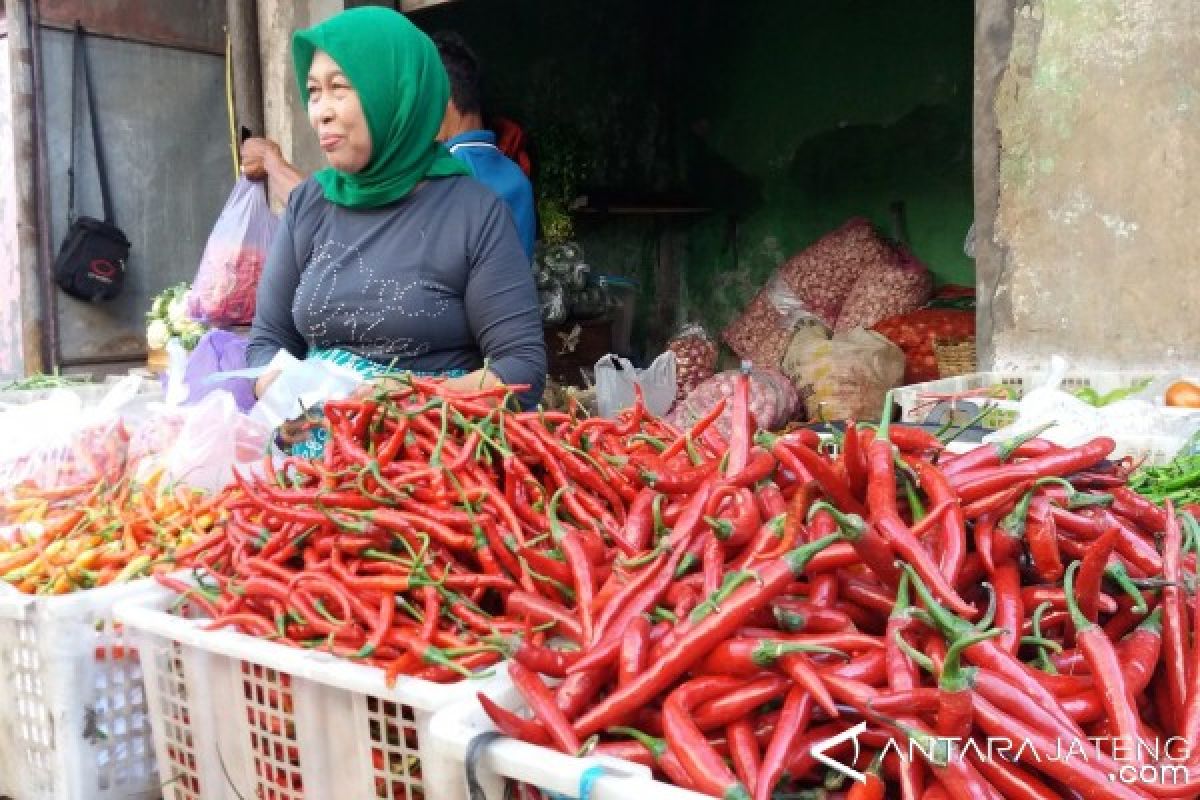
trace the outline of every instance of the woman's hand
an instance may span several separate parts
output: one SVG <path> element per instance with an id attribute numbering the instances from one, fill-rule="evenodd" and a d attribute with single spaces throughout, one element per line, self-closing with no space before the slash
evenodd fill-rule
<path id="1" fill-rule="evenodd" d="M 490 388 L 500 383 L 500 379 L 489 370 L 481 369 L 460 377 L 444 379 L 443 384 L 451 393 L 460 392 L 465 394 L 482 389 Z M 389 377 L 381 377 L 364 382 L 353 393 L 352 397 L 357 400 L 363 400 L 372 397 L 381 391 L 393 392 L 404 390 L 408 386 L 403 380 Z"/>
<path id="2" fill-rule="evenodd" d="M 280 375 L 280 370 L 277 369 L 266 372 L 259 376 L 255 383 L 254 391 L 256 397 L 261 399 L 268 390 L 271 385 Z"/>
<path id="3" fill-rule="evenodd" d="M 265 180 L 268 176 L 283 159 L 279 145 L 270 139 L 254 137 L 245 140 L 241 146 L 241 154 L 242 172 L 249 180 L 260 181 Z"/>
<path id="4" fill-rule="evenodd" d="M 499 377 L 489 370 L 481 369 L 460 377 L 446 379 L 445 386 L 452 391 L 467 393 L 484 389 L 488 389 L 501 383 Z"/>

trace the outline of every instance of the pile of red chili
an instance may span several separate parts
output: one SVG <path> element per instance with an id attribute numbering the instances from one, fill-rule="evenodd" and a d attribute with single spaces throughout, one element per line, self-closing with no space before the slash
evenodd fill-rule
<path id="1" fill-rule="evenodd" d="M 240 475 L 225 495 L 226 523 L 177 555 L 180 563 L 204 569 L 206 584 L 198 589 L 168 578 L 164 580 L 213 618 L 211 628 L 227 626 L 301 647 L 319 648 L 386 669 L 389 682 L 402 673 L 436 681 L 452 681 L 490 666 L 508 654 L 513 634 L 533 640 L 553 624 L 584 626 L 590 636 L 591 616 L 576 610 L 592 606 L 598 586 L 610 581 L 620 536 L 636 517 L 644 522 L 643 538 L 649 541 L 654 514 L 648 503 L 637 504 L 640 482 L 658 468 L 663 486 L 697 479 L 660 469 L 669 460 L 657 448 L 684 449 L 675 431 L 637 407 L 618 420 L 590 419 L 557 412 L 514 412 L 508 403 L 515 389 L 503 387 L 471 393 L 447 393 L 438 382 L 413 379 L 407 388 L 365 399 L 330 402 L 323 407 L 330 438 L 322 462 L 292 457 L 277 465 L 268 459 L 257 476 Z M 704 445 L 688 443 L 698 458 Z"/>
<path id="2" fill-rule="evenodd" d="M 1194 584 L 1199 529 L 1190 517 L 1153 507 L 1123 486 L 1129 468 L 1107 462 L 1115 443 L 1105 437 L 1068 450 L 1031 437 L 951 456 L 931 435 L 898 426 L 876 432 L 849 426 L 835 457 L 801 437 L 760 436 L 752 449 L 744 416 L 726 451 L 705 462 L 717 468 L 687 489 L 649 488 L 665 515 L 674 519 L 614 564 L 614 577 L 600 587 L 587 634 L 580 614 L 554 630 L 564 644 L 556 649 L 522 640 L 510 671 L 531 712 L 526 718 L 480 697 L 497 726 L 510 735 L 570 752 L 600 753 L 641 762 L 678 785 L 721 798 L 1064 798 L 1196 797 L 1200 792 L 1200 616 L 1186 594 Z M 812 747 L 865 721 L 865 732 L 836 746 L 825 754 L 866 774 L 865 782 L 850 781 L 815 758 Z M 744 494 L 747 466 L 770 456 L 778 467 Z"/>
<path id="3" fill-rule="evenodd" d="M 479 697 L 498 727 L 508 734 L 570 753 L 601 753 L 645 763 L 668 781 L 720 798 L 814 797 L 901 798 L 1195 798 L 1200 789 L 1200 603 L 1192 603 L 1200 530 L 1189 516 L 1159 509 L 1124 488 L 1126 469 L 1107 461 L 1115 443 L 1104 438 L 1067 450 L 1033 437 L 950 456 L 933 436 L 902 426 L 848 427 L 835 456 L 811 432 L 755 436 L 744 380 L 732 398 L 734 427 L 727 444 L 708 434 L 724 403 L 683 436 L 637 407 L 616 420 L 508 411 L 506 389 L 450 396 L 436 383 L 414 380 L 408 389 L 369 399 L 326 404 L 330 443 L 322 463 L 293 459 L 229 490 L 229 521 L 188 553 L 218 582 L 212 595 L 189 593 L 222 625 L 380 665 L 389 672 L 447 681 L 505 658 L 531 714 L 521 715 Z M 865 783 L 843 782 L 811 753 L 813 745 L 866 721 L 856 762 L 851 740 L 827 754 L 868 774 Z M 1148 780 L 1139 767 L 1178 762 L 1168 780 Z M 1016 743 L 1007 751 L 963 746 L 996 738 Z M 1087 752 L 1064 758 L 1074 741 Z"/>

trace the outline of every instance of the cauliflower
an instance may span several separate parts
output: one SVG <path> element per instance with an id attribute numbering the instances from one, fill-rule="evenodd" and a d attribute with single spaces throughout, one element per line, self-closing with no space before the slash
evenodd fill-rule
<path id="1" fill-rule="evenodd" d="M 150 349 L 155 350 L 165 348 L 170 336 L 170 330 L 166 322 L 161 319 L 153 319 L 147 327 L 147 344 Z"/>
<path id="2" fill-rule="evenodd" d="M 187 299 L 185 294 L 178 294 L 169 304 L 167 310 L 167 318 L 172 328 L 178 331 L 183 329 L 191 321 L 187 311 Z"/>

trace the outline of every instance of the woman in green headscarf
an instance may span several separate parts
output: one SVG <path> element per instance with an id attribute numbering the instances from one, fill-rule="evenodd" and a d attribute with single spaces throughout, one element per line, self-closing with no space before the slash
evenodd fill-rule
<path id="1" fill-rule="evenodd" d="M 267 366 L 281 349 L 298 358 L 327 358 L 352 367 L 369 378 L 385 370 L 452 376 L 450 383 L 475 387 L 500 382 L 531 387 L 521 397 L 526 406 L 536 403 L 545 380 L 546 356 L 534 281 L 508 209 L 435 140 L 449 96 L 448 78 L 433 42 L 399 13 L 377 6 L 347 11 L 293 36 L 293 58 L 298 83 L 312 125 L 330 165 L 291 192 L 286 211 L 260 280 L 255 318 L 246 357 L 250 366 Z M 267 372 L 257 386 L 260 396 L 275 375 Z"/>

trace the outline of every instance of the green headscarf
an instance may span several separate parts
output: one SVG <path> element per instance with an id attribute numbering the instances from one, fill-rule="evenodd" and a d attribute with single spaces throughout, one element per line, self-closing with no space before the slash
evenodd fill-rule
<path id="1" fill-rule="evenodd" d="M 327 167 L 314 175 L 330 202 L 350 208 L 374 208 L 405 198 L 422 179 L 470 174 L 467 168 L 435 140 L 449 100 L 449 80 L 434 43 L 402 14 L 382 7 L 360 7 L 339 14 L 318 25 L 293 35 L 293 60 L 302 99 L 307 103 L 307 77 L 315 52 L 324 51 L 336 62 L 360 97 L 372 144 L 370 161 L 362 171 L 352 174 Z"/>

